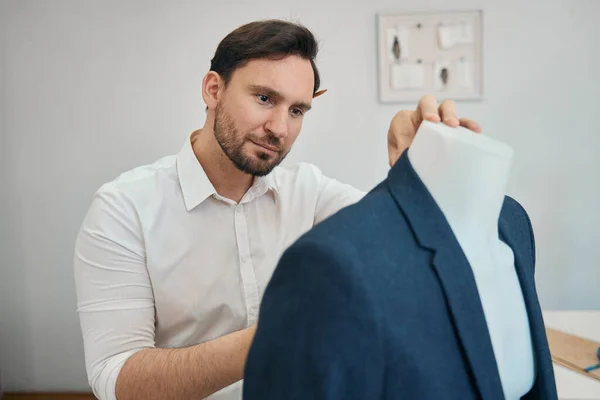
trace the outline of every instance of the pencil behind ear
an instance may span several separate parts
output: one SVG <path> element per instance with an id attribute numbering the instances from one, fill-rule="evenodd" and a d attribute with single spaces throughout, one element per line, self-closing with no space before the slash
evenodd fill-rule
<path id="1" fill-rule="evenodd" d="M 326 89 L 318 91 L 317 92 L 313 94 L 313 98 L 315 98 L 323 94 L 328 90 Z"/>

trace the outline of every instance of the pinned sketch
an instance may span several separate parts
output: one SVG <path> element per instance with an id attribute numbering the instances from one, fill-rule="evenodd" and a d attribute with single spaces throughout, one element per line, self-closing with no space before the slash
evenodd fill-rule
<path id="1" fill-rule="evenodd" d="M 395 35 L 394 38 L 392 46 L 392 50 L 393 54 L 395 60 L 399 60 L 401 55 L 400 46 L 399 40 L 397 35 Z"/>
<path id="2" fill-rule="evenodd" d="M 434 66 L 434 74 L 435 90 L 439 92 L 447 91 L 448 85 L 450 79 L 455 79 L 450 77 L 450 61 L 437 61 Z"/>
<path id="3" fill-rule="evenodd" d="M 423 64 L 414 63 L 416 64 L 395 64 L 391 66 L 391 87 L 396 90 L 403 89 L 418 89 L 424 87 L 424 78 L 425 72 Z"/>
<path id="4" fill-rule="evenodd" d="M 387 45 L 389 57 L 389 62 L 399 62 L 408 59 L 409 54 L 409 33 L 408 29 L 404 28 L 398 29 L 395 27 L 387 30 Z"/>
<path id="5" fill-rule="evenodd" d="M 462 22 L 460 23 L 441 23 L 438 27 L 438 36 L 440 47 L 443 49 L 447 49 L 460 44 L 469 44 L 473 43 L 474 38 L 472 25 L 468 23 Z"/>
<path id="6" fill-rule="evenodd" d="M 457 82 L 460 87 L 466 89 L 471 89 L 473 86 L 474 77 L 473 76 L 473 68 L 471 62 L 463 58 L 461 58 L 457 63 L 456 72 Z"/>

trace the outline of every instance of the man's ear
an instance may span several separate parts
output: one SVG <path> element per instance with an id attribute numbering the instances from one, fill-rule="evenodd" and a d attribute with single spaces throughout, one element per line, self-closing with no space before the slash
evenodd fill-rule
<path id="1" fill-rule="evenodd" d="M 313 99 L 323 94 L 328 90 L 326 89 L 318 91 L 313 94 Z"/>
<path id="2" fill-rule="evenodd" d="M 219 101 L 222 91 L 223 86 L 223 81 L 220 75 L 213 71 L 209 71 L 205 76 L 203 80 L 202 87 L 202 96 L 205 103 L 208 109 L 214 109 Z"/>

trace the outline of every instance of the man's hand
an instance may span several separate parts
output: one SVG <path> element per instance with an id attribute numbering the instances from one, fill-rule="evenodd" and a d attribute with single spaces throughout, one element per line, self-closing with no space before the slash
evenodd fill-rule
<path id="1" fill-rule="evenodd" d="M 438 106 L 436 99 L 432 95 L 422 96 L 415 111 L 404 110 L 397 113 L 392 119 L 388 133 L 388 154 L 390 167 L 394 165 L 403 152 L 409 147 L 422 121 L 427 120 L 435 123 L 442 122 L 448 126 L 455 127 L 462 126 L 477 133 L 481 133 L 481 127 L 475 121 L 465 118 L 459 118 L 457 115 L 455 102 L 450 100 L 445 100 Z"/>

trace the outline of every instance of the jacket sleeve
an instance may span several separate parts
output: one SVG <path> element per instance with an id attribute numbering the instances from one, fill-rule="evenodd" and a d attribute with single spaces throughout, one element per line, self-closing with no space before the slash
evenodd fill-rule
<path id="1" fill-rule="evenodd" d="M 383 346 L 377 313 L 370 295 L 347 253 L 333 246 L 328 246 L 316 241 L 301 239 L 284 253 L 263 297 L 256 335 L 250 349 L 245 369 L 243 393 L 245 400 L 294 399 L 328 400 L 339 399 L 372 399 L 381 397 L 384 366 Z"/>

